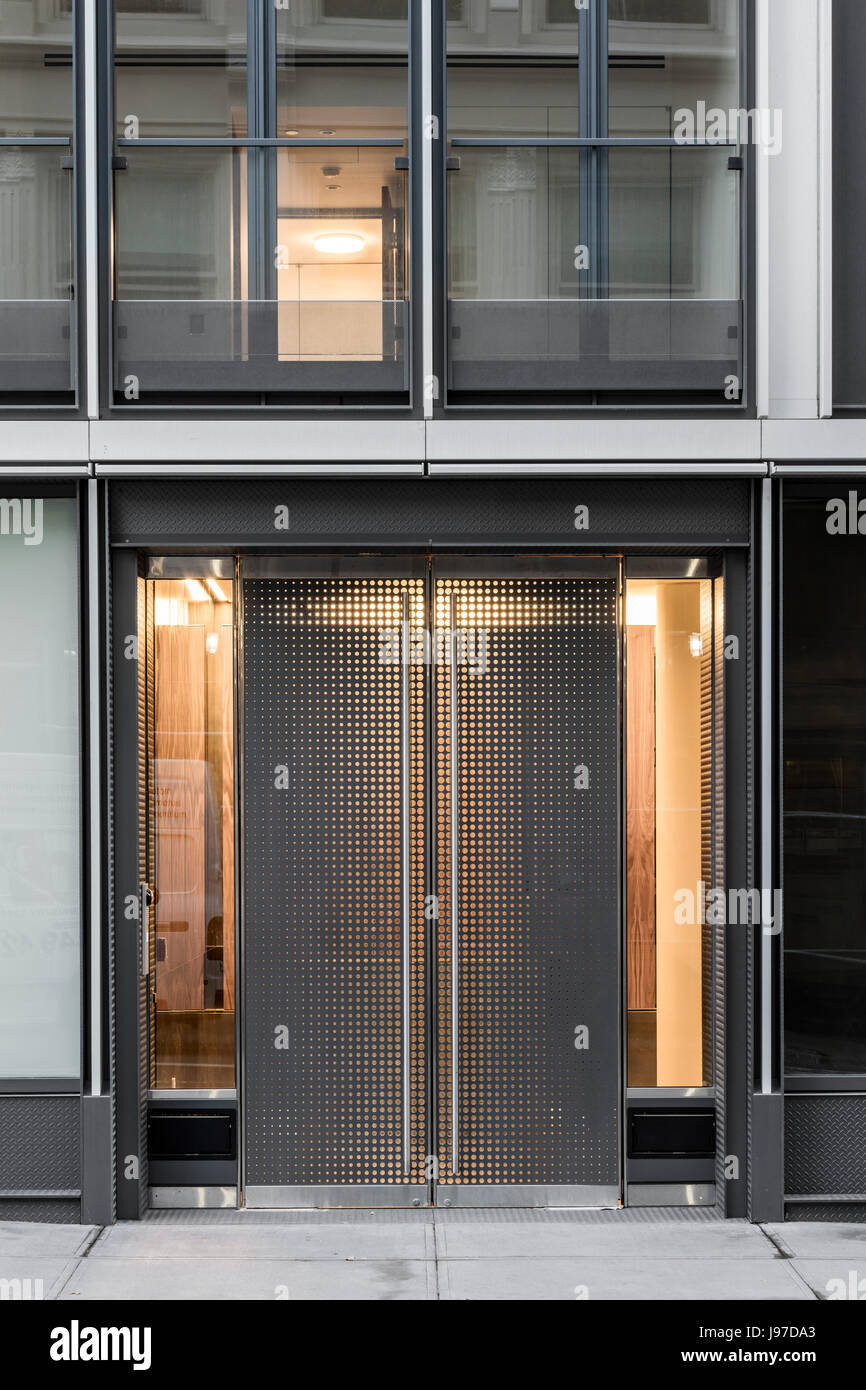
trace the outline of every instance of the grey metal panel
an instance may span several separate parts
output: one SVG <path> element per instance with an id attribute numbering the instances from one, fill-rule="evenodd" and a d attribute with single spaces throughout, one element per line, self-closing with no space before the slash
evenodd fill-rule
<path id="1" fill-rule="evenodd" d="M 15 1192 L 38 1192 L 43 1195 L 53 1190 L 66 1194 L 72 1189 L 80 1189 L 81 1177 L 80 1145 L 81 1141 L 80 1121 L 81 1101 L 77 1096 L 0 1096 L 0 1194 Z"/>
<path id="2" fill-rule="evenodd" d="M 866 265 L 862 252 L 862 231 L 866 215 L 866 164 L 863 157 L 862 131 L 866 125 L 866 84 L 862 81 L 866 60 L 866 9 L 861 0 L 835 0 L 833 7 L 833 183 L 833 393 L 835 406 L 866 409 L 866 330 L 862 307 L 866 299 Z"/>
<path id="3" fill-rule="evenodd" d="M 683 300 L 456 300 L 448 301 L 449 386 L 453 391 L 508 391 L 713 391 L 722 398 L 728 375 L 741 377 L 742 307 L 739 301 Z"/>
<path id="4" fill-rule="evenodd" d="M 436 967 L 438 1180 L 440 1200 L 469 1188 L 580 1186 L 608 1189 L 619 1183 L 619 1029 L 618 578 L 547 578 L 543 575 L 508 578 L 436 578 L 435 625 L 486 633 L 485 668 L 475 671 L 470 661 L 434 666 L 435 808 L 435 890 L 438 902 Z M 575 787 L 578 766 L 588 769 L 588 786 Z"/>
<path id="5" fill-rule="evenodd" d="M 785 1097 L 784 1133 L 785 1137 L 785 1196 L 804 1195 L 825 1195 L 843 1198 L 866 1193 L 866 1096 L 790 1094 Z"/>
<path id="6" fill-rule="evenodd" d="M 676 545 L 748 544 L 750 521 L 748 481 L 672 479 L 618 482 L 594 479 L 510 478 L 497 479 L 377 480 L 294 480 L 196 483 L 191 481 L 117 482 L 112 485 L 112 540 L 118 544 L 148 543 L 238 546 L 246 543 L 276 548 L 313 544 L 359 546 L 372 542 L 413 545 L 506 543 L 594 547 L 631 540 Z M 589 529 L 575 530 L 575 508 L 580 504 L 589 508 Z M 289 507 L 289 528 L 275 529 L 276 507 Z"/>

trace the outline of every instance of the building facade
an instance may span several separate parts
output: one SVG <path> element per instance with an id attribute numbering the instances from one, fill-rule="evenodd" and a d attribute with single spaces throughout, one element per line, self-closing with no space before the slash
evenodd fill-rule
<path id="1" fill-rule="evenodd" d="M 150 1206 L 714 1206 L 728 1217 L 861 1219 L 866 1201 L 865 800 L 866 645 L 858 606 L 866 588 L 866 279 L 858 239 L 866 166 L 858 140 L 866 14 L 854 0 L 120 0 L 0 0 L 0 740 L 0 1218 L 98 1222 L 139 1218 Z"/>

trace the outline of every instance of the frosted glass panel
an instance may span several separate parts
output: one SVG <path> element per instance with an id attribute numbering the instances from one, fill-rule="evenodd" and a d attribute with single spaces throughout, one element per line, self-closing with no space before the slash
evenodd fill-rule
<path id="1" fill-rule="evenodd" d="M 79 760 L 77 539 L 75 502 L 71 499 L 21 499 L 0 497 L 0 1078 L 77 1078 L 80 1064 L 80 927 Z"/>

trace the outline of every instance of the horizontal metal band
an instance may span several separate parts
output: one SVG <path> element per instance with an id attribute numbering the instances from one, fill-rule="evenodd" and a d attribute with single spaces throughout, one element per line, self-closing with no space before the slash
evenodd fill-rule
<path id="1" fill-rule="evenodd" d="M 429 475 L 457 477 L 513 476 L 526 477 L 579 477 L 617 479 L 640 478 L 741 478 L 768 477 L 769 465 L 758 462 L 680 462 L 560 461 L 527 460 L 526 462 L 504 461 L 452 462 L 432 461 L 429 465 Z"/>
<path id="2" fill-rule="evenodd" d="M 184 1090 L 165 1088 L 167 1089 L 150 1089 L 149 1094 L 149 1101 L 163 1103 L 167 1101 L 175 1101 L 179 1102 L 211 1100 L 218 1101 L 236 1101 L 238 1092 L 234 1088 L 216 1089 L 209 1089 L 203 1088 Z"/>
<path id="3" fill-rule="evenodd" d="M 408 1184 L 394 1184 L 347 1185 L 327 1184 L 303 1186 L 261 1186 L 245 1187 L 243 1193 L 245 1207 L 253 1209 L 286 1208 L 331 1209 L 338 1208 L 378 1208 L 424 1206 L 429 1204 L 429 1190 L 426 1185 Z"/>
<path id="4" fill-rule="evenodd" d="M 486 554 L 474 556 L 444 554 L 436 558 L 435 565 L 437 575 L 475 578 L 529 576 L 544 578 L 615 578 L 618 573 L 618 562 L 616 557 L 568 555 L 507 555 L 501 556 Z"/>
<path id="5" fill-rule="evenodd" d="M 81 1195 L 81 1189 L 18 1189 L 14 1190 L 0 1189 L 0 1200 L 23 1199 L 27 1200 L 40 1199 L 79 1199 Z"/>
<path id="6" fill-rule="evenodd" d="M 153 1209 L 202 1209 L 237 1208 L 237 1187 L 201 1186 L 197 1187 L 175 1186 L 155 1186 L 149 1188 L 149 1206 Z"/>
<path id="7" fill-rule="evenodd" d="M 241 559 L 241 579 L 247 578 L 360 577 L 397 578 L 422 575 L 426 567 L 426 556 L 411 553 L 405 557 L 369 556 L 332 555 L 254 555 Z"/>
<path id="8" fill-rule="evenodd" d="M 569 1207 L 610 1208 L 619 1206 L 620 1188 L 614 1185 L 506 1184 L 456 1184 L 440 1183 L 436 1188 L 435 1203 L 437 1207 L 467 1208 L 504 1207 L 533 1207 L 546 1208 Z"/>

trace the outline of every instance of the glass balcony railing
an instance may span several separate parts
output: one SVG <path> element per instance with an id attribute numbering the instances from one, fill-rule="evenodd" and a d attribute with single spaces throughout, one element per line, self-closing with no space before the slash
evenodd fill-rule
<path id="1" fill-rule="evenodd" d="M 449 387 L 456 392 L 698 392 L 736 400 L 742 378 L 742 309 L 740 283 L 739 174 L 728 166 L 731 147 L 659 145 L 603 146 L 460 143 L 459 164 L 449 175 L 448 226 L 448 313 Z"/>
<path id="2" fill-rule="evenodd" d="M 49 145 L 0 145 L 0 365 L 0 395 L 7 393 L 19 396 L 69 393 L 73 388 L 74 318 L 73 284 L 72 177 L 67 160 L 69 141 L 59 138 Z"/>
<path id="3" fill-rule="evenodd" d="M 115 392 L 127 400 L 146 399 L 148 395 L 221 392 L 405 392 L 408 384 L 408 311 L 405 222 L 405 179 L 400 141 L 347 146 L 290 144 L 263 147 L 253 144 L 125 147 L 126 168 L 116 174 L 116 239 L 113 326 Z"/>

